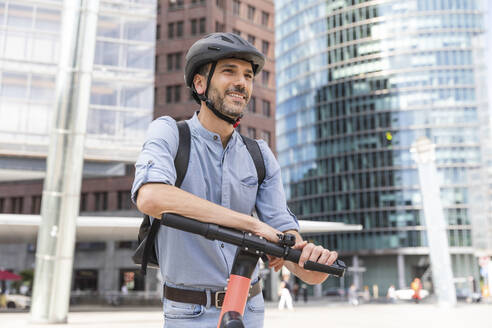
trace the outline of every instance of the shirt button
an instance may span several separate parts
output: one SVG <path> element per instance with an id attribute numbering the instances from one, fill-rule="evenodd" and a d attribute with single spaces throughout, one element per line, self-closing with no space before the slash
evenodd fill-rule
<path id="1" fill-rule="evenodd" d="M 215 140 L 219 139 L 218 138 L 215 134 L 213 138 L 215 139 L 213 140 Z"/>

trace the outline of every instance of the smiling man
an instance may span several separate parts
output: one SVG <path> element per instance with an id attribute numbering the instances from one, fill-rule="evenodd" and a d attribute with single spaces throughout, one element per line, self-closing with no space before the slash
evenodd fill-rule
<path id="1" fill-rule="evenodd" d="M 132 197 L 140 211 L 158 219 L 165 213 L 175 213 L 205 222 L 217 224 L 254 233 L 271 241 L 278 241 L 277 233 L 288 232 L 295 234 L 297 239 L 295 248 L 302 249 L 300 263 L 294 263 L 272 258 L 269 265 L 278 271 L 284 264 L 292 272 L 306 282 L 316 284 L 324 281 L 328 275 L 303 269 L 303 264 L 308 260 L 330 265 L 337 259 L 337 253 L 304 241 L 299 234 L 297 220 L 287 207 L 278 163 L 266 143 L 261 140 L 256 140 L 264 165 L 266 175 L 260 184 L 255 163 L 242 138 L 234 129 L 242 116 L 252 94 L 254 76 L 260 72 L 266 59 L 254 46 L 238 36 L 230 33 L 213 33 L 196 42 L 186 54 L 185 79 L 201 109 L 187 122 L 191 136 L 190 155 L 187 172 L 179 188 L 175 186 L 177 175 L 174 162 L 179 143 L 179 135 L 177 124 L 172 118 L 165 116 L 151 122 L 142 151 L 137 161 Z M 163 302 L 166 328 L 216 327 L 221 310 L 215 293 L 225 290 L 237 247 L 167 227 L 161 226 L 155 244 L 164 285 Z M 243 317 L 245 327 L 258 328 L 263 327 L 264 305 L 257 268 L 252 277 L 252 287 Z M 256 209 L 259 220 L 250 215 Z"/>

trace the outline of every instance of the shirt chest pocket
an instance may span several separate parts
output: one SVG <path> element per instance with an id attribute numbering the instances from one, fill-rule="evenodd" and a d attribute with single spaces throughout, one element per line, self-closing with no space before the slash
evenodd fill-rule
<path id="1" fill-rule="evenodd" d="M 247 214 L 251 214 L 254 208 L 256 202 L 256 198 L 258 186 L 258 181 L 256 176 L 248 175 L 250 176 L 241 177 L 237 182 L 232 184 L 231 189 L 231 197 L 232 195 L 231 204 L 235 205 L 237 211 Z"/>

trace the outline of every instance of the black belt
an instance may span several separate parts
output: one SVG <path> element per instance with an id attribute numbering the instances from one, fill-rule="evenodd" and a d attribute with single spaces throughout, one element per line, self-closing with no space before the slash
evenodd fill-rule
<path id="1" fill-rule="evenodd" d="M 164 289 L 163 293 L 164 297 L 170 300 L 178 302 L 205 305 L 207 305 L 207 296 L 205 291 L 198 291 L 188 290 L 177 288 L 171 287 L 164 284 Z M 211 305 L 213 305 L 217 308 L 221 308 L 224 300 L 226 291 L 222 289 L 222 291 L 211 292 Z M 248 299 L 253 297 L 257 295 L 261 292 L 261 286 L 258 280 L 254 285 L 250 286 L 250 290 L 249 292 Z"/>

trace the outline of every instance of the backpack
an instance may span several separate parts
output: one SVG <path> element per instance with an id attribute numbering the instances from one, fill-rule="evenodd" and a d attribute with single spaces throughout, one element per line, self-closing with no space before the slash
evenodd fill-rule
<path id="1" fill-rule="evenodd" d="M 160 220 L 154 219 L 152 225 L 148 215 L 144 215 L 142 222 L 139 229 L 138 238 L 138 246 L 132 257 L 134 263 L 141 266 L 141 271 L 145 276 L 147 267 L 155 268 L 159 268 L 156 250 L 154 241 L 161 224 Z M 179 133 L 179 143 L 178 148 L 174 162 L 177 176 L 175 186 L 180 188 L 187 171 L 191 145 L 191 134 L 188 124 L 184 121 L 179 121 L 177 125 Z M 259 187 L 264 180 L 266 173 L 263 156 L 257 142 L 253 139 L 240 135 L 247 148 L 252 158 L 257 172 Z"/>

